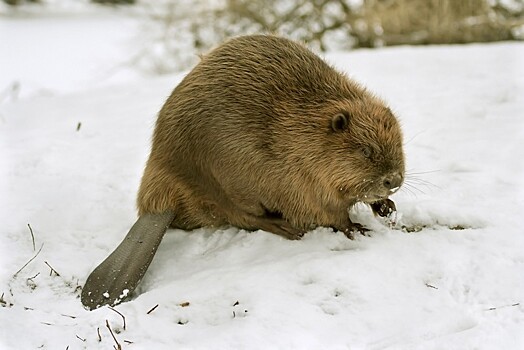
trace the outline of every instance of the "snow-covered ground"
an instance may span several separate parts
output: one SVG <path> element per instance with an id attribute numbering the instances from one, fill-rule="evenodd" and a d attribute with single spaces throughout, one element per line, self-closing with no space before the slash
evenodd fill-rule
<path id="1" fill-rule="evenodd" d="M 19 12 L 8 8 L 3 10 L 0 2 L 0 103 L 22 97 L 46 96 L 58 93 L 67 93 L 110 84 L 127 82 L 137 75 L 129 66 L 133 49 L 138 20 L 134 15 L 123 15 L 112 9 L 81 7 L 75 10 L 61 7 L 53 11 L 38 13 L 43 9 L 28 7 L 23 7 Z M 69 5 L 75 5 L 70 0 Z"/>
<path id="2" fill-rule="evenodd" d="M 87 312 L 79 301 L 80 289 L 91 270 L 115 248 L 135 219 L 134 199 L 148 151 L 155 115 L 181 76 L 141 79 L 124 73 L 125 83 L 118 84 L 100 74 L 125 62 L 126 48 L 119 45 L 133 34 L 124 26 L 96 27 L 102 20 L 97 16 L 89 26 L 67 18 L 0 20 L 0 89 L 5 93 L 0 101 L 0 295 L 0 349 L 110 349 L 116 344 L 109 331 L 106 320 L 123 349 L 524 349 L 524 43 L 427 47 L 404 47 L 326 55 L 328 60 L 385 98 L 399 115 L 404 128 L 410 185 L 394 196 L 401 218 L 397 229 L 388 229 L 363 206 L 353 211 L 354 218 L 372 229 L 372 235 L 351 241 L 328 229 L 317 229 L 298 241 L 287 241 L 269 233 L 230 229 L 169 230 L 134 300 L 115 307 L 124 317 L 107 307 Z M 32 91 L 17 97 L 11 86 L 15 80 Z M 71 41 L 70 33 L 58 29 L 75 28 L 78 37 Z M 39 32 L 43 40 L 25 41 Z"/>

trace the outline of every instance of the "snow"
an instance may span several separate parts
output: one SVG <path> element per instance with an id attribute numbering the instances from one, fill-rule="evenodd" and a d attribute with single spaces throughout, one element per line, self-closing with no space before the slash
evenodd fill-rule
<path id="1" fill-rule="evenodd" d="M 132 52 L 133 34 L 139 21 L 131 15 L 123 16 L 108 10 L 98 11 L 94 14 L 81 12 L 82 7 L 75 13 L 50 12 L 45 15 L 23 12 L 15 16 L 0 17 L 0 93 L 0 103 L 7 98 L 6 93 L 9 87 L 18 84 L 20 90 L 15 97 L 24 97 L 76 91 L 90 87 L 127 82 L 138 74 L 129 68 L 130 59 L 127 51 Z"/>
<path id="2" fill-rule="evenodd" d="M 109 349 L 115 344 L 105 320 L 124 349 L 524 349 L 524 223 L 524 166 L 524 43 L 500 43 L 457 46 L 403 47 L 327 54 L 326 59 L 386 99 L 401 120 L 405 134 L 409 181 L 393 197 L 398 210 L 395 229 L 374 218 L 367 208 L 358 205 L 350 215 L 371 229 L 370 237 L 360 236 L 353 241 L 322 227 L 309 233 L 300 241 L 287 241 L 265 231 L 248 232 L 234 228 L 213 229 L 205 228 L 189 232 L 169 230 L 134 299 L 115 307 L 120 314 L 106 307 L 91 311 L 84 310 L 79 299 L 80 288 L 91 271 L 116 247 L 136 218 L 134 200 L 149 147 L 155 115 L 182 75 L 148 79 L 124 72 L 121 82 L 96 73 L 122 65 L 127 48 L 119 45 L 130 34 L 129 27 L 97 28 L 63 18 L 0 20 L 0 88 L 9 87 L 15 79 L 23 90 L 33 86 L 32 92 L 0 100 L 0 209 L 1 235 L 0 294 L 4 293 L 0 310 L 0 349 Z M 58 29 L 59 25 L 76 29 L 84 47 Z M 24 48 L 32 29 L 43 37 Z M 65 43 L 53 52 L 46 49 L 53 39 Z M 95 15 L 91 23 L 95 27 L 104 20 Z M 106 55 L 98 48 L 115 48 Z M 17 271 L 42 249 L 26 267 Z M 33 243 L 28 223 L 35 234 Z"/>

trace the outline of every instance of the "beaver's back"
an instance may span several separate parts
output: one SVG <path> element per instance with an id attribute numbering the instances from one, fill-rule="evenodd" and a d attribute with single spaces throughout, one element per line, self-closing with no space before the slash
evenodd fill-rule
<path id="1" fill-rule="evenodd" d="M 178 144 L 191 150 L 216 154 L 220 152 L 238 152 L 236 159 L 249 162 L 252 158 L 253 152 L 260 153 L 261 149 L 270 149 L 271 139 L 281 126 L 279 122 L 282 118 L 288 119 L 288 115 L 283 115 L 282 109 L 288 108 L 294 119 L 307 119 L 315 105 L 320 105 L 328 99 L 334 100 L 348 97 L 346 91 L 340 89 L 341 84 L 346 84 L 339 73 L 335 71 L 317 56 L 301 45 L 286 39 L 273 36 L 257 35 L 237 38 L 226 43 L 202 58 L 201 62 L 187 75 L 171 95 L 160 113 L 155 137 L 169 144 Z M 299 124 L 307 124 L 310 120 L 301 120 Z M 244 154 L 249 155 L 246 160 Z"/>

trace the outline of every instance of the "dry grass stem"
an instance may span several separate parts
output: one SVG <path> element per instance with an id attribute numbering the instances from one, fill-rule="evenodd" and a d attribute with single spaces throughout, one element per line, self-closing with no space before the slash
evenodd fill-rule
<path id="1" fill-rule="evenodd" d="M 157 304 L 149 310 L 146 314 L 149 314 L 153 312 L 159 305 L 160 304 Z"/>
<path id="2" fill-rule="evenodd" d="M 54 272 L 56 276 L 60 276 L 60 274 L 46 261 L 43 262 L 51 269 L 50 273 L 50 277 Z"/>
<path id="3" fill-rule="evenodd" d="M 32 228 L 30 224 L 27 224 L 28 228 L 29 228 L 32 239 L 33 251 L 37 250 L 36 249 L 35 244 L 35 239 L 34 234 Z"/>
<path id="4" fill-rule="evenodd" d="M 43 242 L 40 248 L 36 254 L 14 274 L 13 277 L 14 278 L 28 265 L 39 255 L 44 245 Z"/>
<path id="5" fill-rule="evenodd" d="M 108 329 L 110 333 L 116 344 L 116 346 L 114 346 L 115 349 L 120 350 L 122 349 L 122 347 L 120 343 L 117 340 L 112 330 L 108 321 L 107 319 L 106 321 L 106 326 Z"/>
<path id="6" fill-rule="evenodd" d="M 110 310 L 114 311 L 115 312 L 121 316 L 123 320 L 123 330 L 126 330 L 126 320 L 124 315 L 112 307 L 110 306 L 108 306 Z"/>
<path id="7" fill-rule="evenodd" d="M 492 311 L 504 308 L 511 307 L 519 306 L 521 304 L 519 303 L 513 303 L 515 304 L 501 305 L 503 306 L 492 307 L 486 310 L 487 311 Z"/>
<path id="8" fill-rule="evenodd" d="M 26 279 L 32 281 L 33 280 L 40 275 L 40 272 L 38 272 L 38 273 L 31 277 L 30 277 Z"/>

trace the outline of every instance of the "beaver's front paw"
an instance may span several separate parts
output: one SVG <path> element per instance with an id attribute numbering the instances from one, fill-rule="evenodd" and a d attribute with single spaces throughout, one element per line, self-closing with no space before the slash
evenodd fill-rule
<path id="1" fill-rule="evenodd" d="M 379 216 L 382 217 L 387 217 L 391 216 L 395 211 L 396 213 L 396 206 L 394 202 L 388 198 L 370 204 L 372 210 L 374 214 Z"/>

